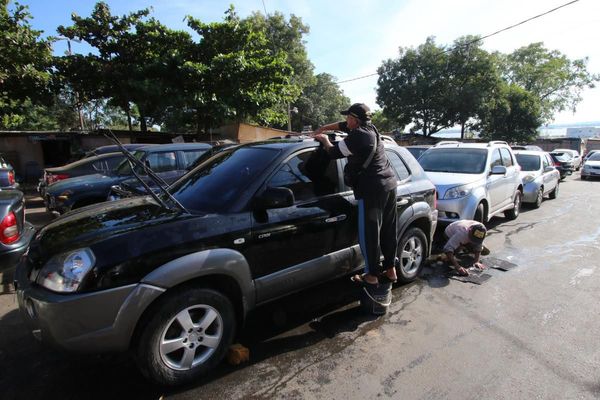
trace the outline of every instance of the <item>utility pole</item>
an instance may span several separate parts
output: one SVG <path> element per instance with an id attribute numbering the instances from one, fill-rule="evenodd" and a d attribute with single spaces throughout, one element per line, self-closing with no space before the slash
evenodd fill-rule
<path id="1" fill-rule="evenodd" d="M 290 103 L 288 103 L 287 106 L 288 125 L 288 132 L 291 132 L 291 115 L 292 113 L 297 114 L 298 112 L 298 111 L 297 107 L 290 108 Z"/>

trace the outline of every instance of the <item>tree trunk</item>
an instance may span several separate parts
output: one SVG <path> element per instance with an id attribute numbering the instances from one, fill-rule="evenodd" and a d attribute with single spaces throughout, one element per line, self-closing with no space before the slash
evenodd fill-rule
<path id="1" fill-rule="evenodd" d="M 463 121 L 461 121 L 461 140 L 464 140 L 465 136 L 464 138 L 465 130 L 465 122 Z"/>
<path id="2" fill-rule="evenodd" d="M 127 119 L 128 123 L 128 128 L 130 132 L 133 130 L 132 127 L 132 120 L 130 108 L 128 105 L 126 108 Z"/>
<path id="3" fill-rule="evenodd" d="M 140 128 L 141 132 L 147 133 L 147 126 L 145 116 L 140 110 Z"/>

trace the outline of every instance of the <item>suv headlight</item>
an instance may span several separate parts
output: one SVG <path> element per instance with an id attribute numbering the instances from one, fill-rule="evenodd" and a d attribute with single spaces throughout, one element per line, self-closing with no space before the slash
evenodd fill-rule
<path id="1" fill-rule="evenodd" d="M 57 292 L 74 292 L 79 288 L 82 281 L 95 264 L 96 260 L 92 250 L 88 248 L 83 248 L 57 255 L 51 258 L 44 266 L 38 275 L 37 279 L 37 283 L 50 290 Z"/>
<path id="2" fill-rule="evenodd" d="M 462 186 L 458 186 L 447 190 L 444 196 L 444 199 L 455 199 L 464 197 L 470 195 L 473 189 L 473 185 L 464 185 Z"/>

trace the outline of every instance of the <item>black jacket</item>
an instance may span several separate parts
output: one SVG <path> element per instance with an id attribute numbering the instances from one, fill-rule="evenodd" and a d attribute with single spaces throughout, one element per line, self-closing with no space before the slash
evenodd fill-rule
<path id="1" fill-rule="evenodd" d="M 385 192 L 395 189 L 397 185 L 397 178 L 385 153 L 383 143 L 378 138 L 378 133 L 374 125 L 368 122 L 352 130 L 348 129 L 346 122 L 341 122 L 338 129 L 345 132 L 349 135 L 342 141 L 335 143 L 333 148 L 330 149 L 329 153 L 332 158 L 339 158 L 348 157 L 348 163 L 345 168 L 345 172 L 350 175 L 356 177 L 356 183 L 353 188 L 355 196 L 358 199 L 374 194 Z M 377 145 L 376 151 L 369 165 L 363 171 L 363 165 L 370 155 L 373 145 Z"/>

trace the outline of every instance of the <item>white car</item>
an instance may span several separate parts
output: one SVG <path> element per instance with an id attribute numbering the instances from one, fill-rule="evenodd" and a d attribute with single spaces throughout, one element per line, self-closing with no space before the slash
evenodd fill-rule
<path id="1" fill-rule="evenodd" d="M 585 161 L 581 170 L 581 179 L 584 180 L 590 177 L 600 177 L 600 151 L 593 154 Z"/>
<path id="2" fill-rule="evenodd" d="M 558 148 L 560 149 L 555 149 L 551 152 L 556 154 L 559 153 L 569 153 L 572 157 L 572 161 L 574 165 L 575 170 L 578 171 L 580 168 L 582 164 L 582 158 L 578 151 L 570 149 L 562 149 Z"/>
<path id="3" fill-rule="evenodd" d="M 558 196 L 560 175 L 559 171 L 555 168 L 553 160 L 548 153 L 541 151 L 536 151 L 516 150 L 514 154 L 521 168 L 520 175 L 524 186 L 523 199 L 523 203 L 529 203 L 535 208 L 539 208 L 545 195 L 548 195 L 550 199 L 554 199 Z"/>

